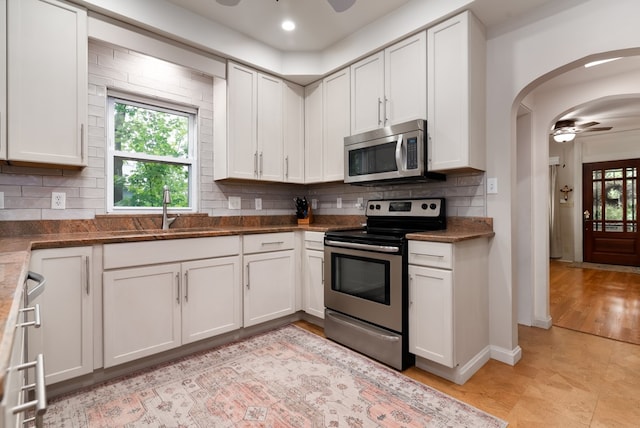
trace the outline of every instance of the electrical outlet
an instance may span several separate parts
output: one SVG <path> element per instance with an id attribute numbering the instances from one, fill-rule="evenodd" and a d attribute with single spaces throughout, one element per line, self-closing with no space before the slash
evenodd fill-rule
<path id="1" fill-rule="evenodd" d="M 4 192 L 0 192 L 0 209 L 4 209 L 5 205 L 4 207 Z"/>
<path id="2" fill-rule="evenodd" d="M 262 210 L 262 199 L 260 198 L 255 198 L 255 209 L 258 210 Z"/>
<path id="3" fill-rule="evenodd" d="M 318 205 L 318 200 L 316 199 L 312 199 L 311 204 L 313 210 L 316 210 Z"/>
<path id="4" fill-rule="evenodd" d="M 340 209 L 341 207 L 342 209 L 342 198 L 338 197 L 336 201 L 336 208 Z"/>
<path id="5" fill-rule="evenodd" d="M 241 208 L 241 197 L 231 196 L 228 199 L 228 209 L 233 210 L 240 210 Z"/>
<path id="6" fill-rule="evenodd" d="M 64 210 L 66 207 L 66 193 L 62 192 L 52 192 L 51 197 L 51 209 Z"/>
<path id="7" fill-rule="evenodd" d="M 356 202 L 355 207 L 360 209 L 364 209 L 364 204 L 363 199 L 362 197 L 358 197 Z"/>

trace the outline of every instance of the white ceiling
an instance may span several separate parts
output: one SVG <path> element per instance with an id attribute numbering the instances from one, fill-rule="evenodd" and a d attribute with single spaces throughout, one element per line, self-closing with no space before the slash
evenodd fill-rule
<path id="1" fill-rule="evenodd" d="M 169 2 L 223 25 L 281 51 L 299 51 L 310 52 L 323 50 L 371 23 L 408 3 L 417 2 L 427 2 L 436 0 L 356 0 L 354 5 L 344 12 L 336 13 L 326 0 L 241 0 L 237 6 L 224 6 L 213 0 L 168 0 Z M 550 1 L 546 0 L 470 0 L 470 8 L 488 28 L 517 17 Z M 296 22 L 297 28 L 289 33 L 282 31 L 279 24 L 286 18 Z"/>

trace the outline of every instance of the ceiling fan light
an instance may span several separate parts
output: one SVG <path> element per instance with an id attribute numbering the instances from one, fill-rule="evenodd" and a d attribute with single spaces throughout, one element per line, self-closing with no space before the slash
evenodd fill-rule
<path id="1" fill-rule="evenodd" d="M 240 0 L 216 0 L 216 2 L 222 5 L 227 6 L 235 6 L 239 4 Z"/>
<path id="2" fill-rule="evenodd" d="M 555 142 L 560 143 L 570 142 L 574 140 L 576 135 L 576 134 L 572 132 L 562 131 L 564 132 L 557 133 L 553 135 L 553 138 Z"/>
<path id="3" fill-rule="evenodd" d="M 330 5 L 331 5 L 335 12 L 343 12 L 350 8 L 355 2 L 355 0 L 327 0 Z"/>

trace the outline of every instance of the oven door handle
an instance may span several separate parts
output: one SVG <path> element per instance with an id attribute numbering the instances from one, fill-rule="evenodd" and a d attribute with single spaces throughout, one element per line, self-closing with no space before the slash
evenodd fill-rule
<path id="1" fill-rule="evenodd" d="M 396 246 L 388 246 L 358 243 L 337 241 L 333 240 L 325 240 L 325 245 L 330 246 L 352 249 L 375 251 L 387 253 L 395 253 L 400 252 L 400 247 Z"/>

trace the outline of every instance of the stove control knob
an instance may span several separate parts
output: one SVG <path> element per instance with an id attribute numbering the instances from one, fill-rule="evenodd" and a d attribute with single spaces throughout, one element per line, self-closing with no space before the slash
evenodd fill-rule
<path id="1" fill-rule="evenodd" d="M 428 208 L 428 204 L 424 203 L 421 205 L 421 207 L 424 211 L 425 210 Z"/>
<path id="2" fill-rule="evenodd" d="M 430 209 L 435 210 L 437 207 L 438 206 L 434 203 L 431 203 L 430 205 Z"/>
<path id="3" fill-rule="evenodd" d="M 380 204 L 376 204 L 375 209 L 379 209 L 377 210 L 381 209 L 381 205 Z"/>
<path id="4" fill-rule="evenodd" d="M 373 210 L 375 208 L 373 204 L 370 204 L 369 207 L 370 210 Z"/>

